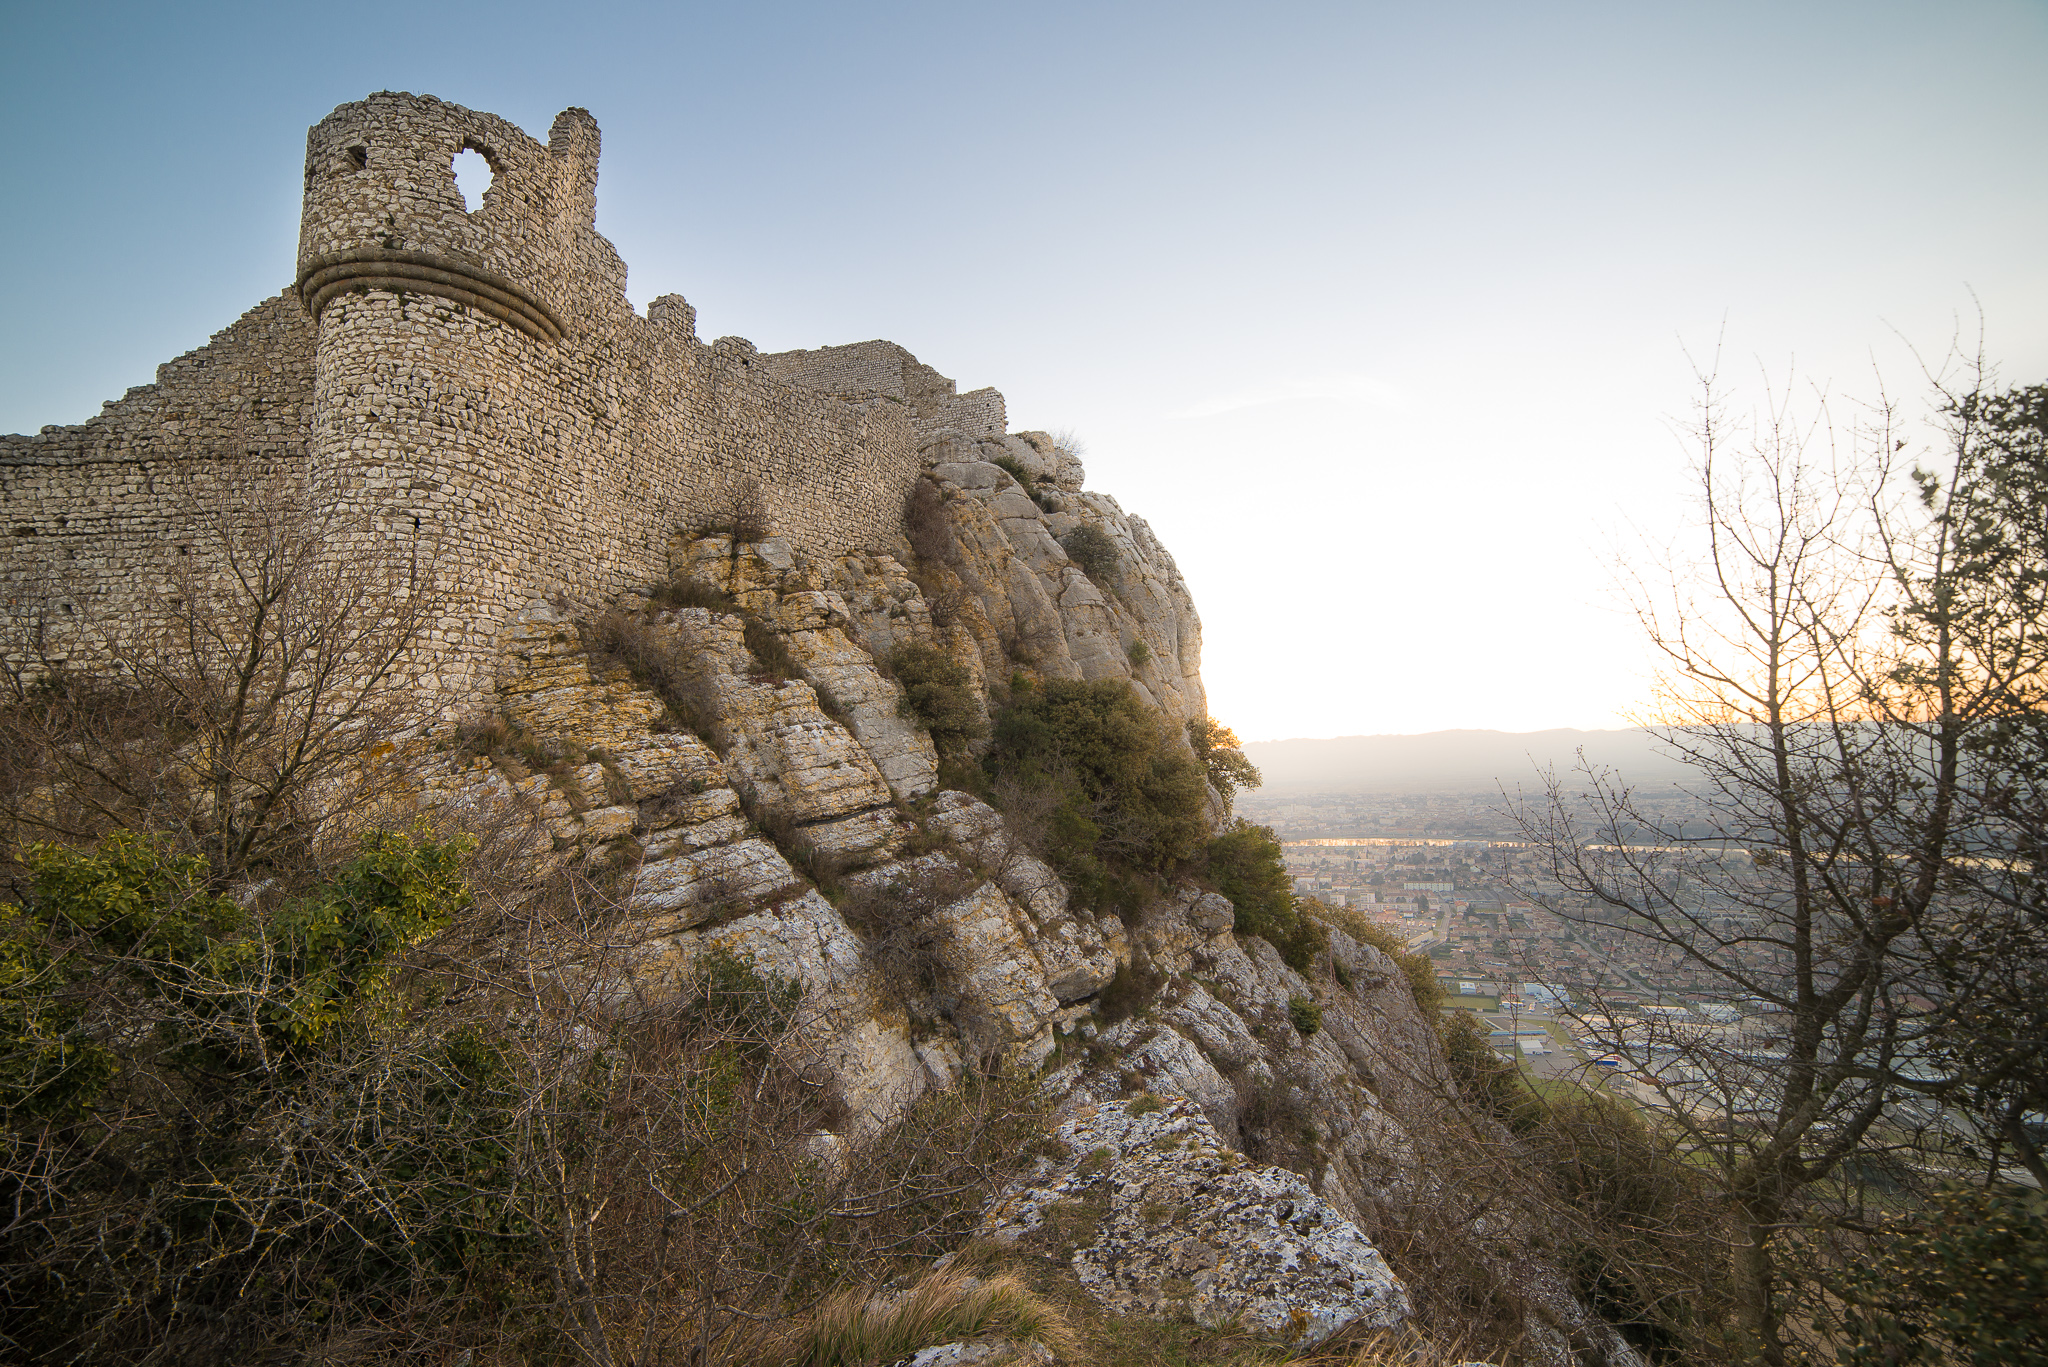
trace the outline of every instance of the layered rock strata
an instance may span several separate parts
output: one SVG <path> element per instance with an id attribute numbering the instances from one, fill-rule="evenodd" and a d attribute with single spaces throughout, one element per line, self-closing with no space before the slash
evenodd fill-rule
<path id="1" fill-rule="evenodd" d="M 600 999 L 644 1002 L 678 990 L 713 956 L 731 955 L 802 991 L 803 1006 L 784 1048 L 838 1095 L 846 1132 L 817 1138 L 837 1152 L 973 1069 L 1040 1069 L 1068 1156 L 991 1208 L 990 1230 L 1029 1231 L 1034 1215 L 1107 1201 L 1075 1265 L 1084 1285 L 1120 1312 L 1246 1317 L 1306 1343 L 1355 1321 L 1391 1323 L 1406 1312 L 1371 1238 L 1421 1207 L 1464 1222 L 1469 1201 L 1441 1179 L 1441 1108 L 1453 1088 L 1435 1033 L 1392 960 L 1330 927 L 1327 950 L 1301 972 L 1262 939 L 1236 936 L 1230 902 L 1187 884 L 1120 916 L 1078 907 L 1061 880 L 983 800 L 940 787 L 938 755 L 888 668 L 898 646 L 933 646 L 960 662 L 982 713 L 997 711 L 1012 676 L 1130 678 L 1168 715 L 1201 705 L 1197 674 L 1183 685 L 1085 645 L 1102 632 L 1155 644 L 1154 660 L 1194 649 L 1197 628 L 1169 559 L 1145 547 L 1140 527 L 1097 504 L 1042 518 L 990 511 L 1007 468 L 956 459 L 934 467 L 948 550 L 921 558 L 907 547 L 815 562 L 775 540 L 737 545 L 724 535 L 674 538 L 669 583 L 574 609 L 537 602 L 513 618 L 499 651 L 496 708 L 552 766 L 526 767 L 504 754 L 450 760 L 426 787 L 429 802 L 514 810 L 547 837 L 555 863 L 616 870 L 620 920 L 609 928 Z M 1534 1232 L 1495 1212 L 1473 1246 L 1517 1311 L 1532 1361 L 1635 1360 L 1528 1247 Z M 1050 518 L 1064 514 L 1115 535 L 1129 573 L 1123 593 L 1075 593 Z M 1142 990 L 1106 1010 L 1102 992 L 1121 971 Z M 1043 614 L 1047 652 L 1024 651 L 1033 612 Z M 1303 1034 L 1294 1005 L 1315 1002 L 1321 1024 Z M 1132 1114 L 1133 1095 L 1164 1098 L 1161 1111 Z M 1110 1166 L 1081 1170 L 1103 1148 Z"/>

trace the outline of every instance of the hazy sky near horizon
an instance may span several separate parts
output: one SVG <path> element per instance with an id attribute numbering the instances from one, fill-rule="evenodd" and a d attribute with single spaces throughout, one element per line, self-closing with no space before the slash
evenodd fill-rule
<path id="1" fill-rule="evenodd" d="M 1072 429 L 1086 442 L 1090 484 L 1148 519 L 1177 558 L 1203 615 L 1211 710 L 1247 738 L 1618 724 L 1643 692 L 1644 649 L 1609 586 L 1608 548 L 1685 525 L 1690 350 L 1743 382 L 1795 373 L 1842 396 L 1924 393 L 1915 353 L 1939 359 L 1959 326 L 2017 383 L 2048 379 L 2048 4 L 1969 0 L 1946 4 L 750 4 L 23 4 L 0 4 L 0 186 L 0 431 L 81 421 L 292 279 L 306 127 L 374 89 L 414 90 L 503 115 L 542 139 L 559 108 L 589 107 L 605 134 L 597 221 L 627 260 L 635 305 L 675 290 L 698 306 L 700 336 L 744 335 L 766 351 L 888 337 L 968 387 L 1002 388 L 1014 429 Z"/>

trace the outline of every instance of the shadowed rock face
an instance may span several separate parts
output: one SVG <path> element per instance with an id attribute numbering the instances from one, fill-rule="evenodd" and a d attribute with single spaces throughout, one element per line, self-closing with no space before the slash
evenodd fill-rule
<path id="1" fill-rule="evenodd" d="M 1041 1235 L 1069 1209 L 1084 1212 L 1089 1221 L 1074 1235 L 1071 1262 L 1084 1286 L 1108 1307 L 1123 1313 L 1186 1314 L 1207 1325 L 1242 1317 L 1246 1324 L 1309 1347 L 1354 1324 L 1377 1329 L 1395 1328 L 1411 1314 L 1407 1293 L 1363 1233 L 1294 1173 L 1252 1162 L 1224 1145 L 1198 1106 L 1179 1099 L 1149 1109 L 1125 1100 L 1080 1108 L 1054 1132 L 1067 1154 L 991 1204 L 981 1232 L 1004 1243 Z"/>

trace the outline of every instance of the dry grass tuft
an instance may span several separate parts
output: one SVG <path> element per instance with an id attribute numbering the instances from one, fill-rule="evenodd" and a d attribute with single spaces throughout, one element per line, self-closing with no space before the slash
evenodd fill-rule
<path id="1" fill-rule="evenodd" d="M 1316 1347 L 1305 1349 L 1249 1328 L 1239 1317 L 1208 1325 L 1177 1318 L 1117 1314 L 1098 1303 L 1080 1283 L 1069 1262 L 1072 1242 L 1056 1236 L 1007 1247 L 986 1239 L 968 1240 L 951 1257 L 948 1270 L 1017 1280 L 1070 1326 L 1072 1346 L 1063 1348 L 1044 1338 L 1064 1367 L 1156 1367 L 1163 1362 L 1186 1367 L 1376 1367 L 1448 1367 L 1482 1356 L 1494 1361 L 1513 1360 L 1513 1354 L 1477 1352 L 1472 1337 L 1455 1333 L 1436 1337 L 1415 1323 L 1388 1332 L 1353 1328 Z M 1087 1212 L 1090 1230 L 1101 1211 Z"/>
<path id="2" fill-rule="evenodd" d="M 951 1268 L 928 1273 L 898 1295 L 875 1295 L 870 1289 L 854 1288 L 825 1299 L 808 1318 L 784 1332 L 757 1360 L 772 1367 L 858 1367 L 893 1362 L 925 1346 L 995 1334 L 1016 1342 L 1041 1344 L 1066 1359 L 1077 1351 L 1080 1341 L 1062 1313 L 1009 1272 L 980 1279 Z"/>

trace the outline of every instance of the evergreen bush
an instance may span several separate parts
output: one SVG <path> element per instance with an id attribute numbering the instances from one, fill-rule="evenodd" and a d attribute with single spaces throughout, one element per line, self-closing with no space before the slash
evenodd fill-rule
<path id="1" fill-rule="evenodd" d="M 942 758 L 955 758 L 988 732 L 966 668 L 946 652 L 934 646 L 917 642 L 906 642 L 896 647 L 889 657 L 890 670 L 903 691 L 898 714 L 927 728 Z"/>
<path id="2" fill-rule="evenodd" d="M 1842 1361 L 1849 1364 L 1961 1363 L 1981 1367 L 2002 1364 L 2048 1365 L 2048 1209 L 2048 1198 L 2037 1192 L 1950 1189 L 1935 1194 L 1924 1211 L 1888 1218 L 1873 1258 L 1846 1267 L 1837 1291 L 1848 1304 Z"/>
<path id="3" fill-rule="evenodd" d="M 1114 541 L 1097 526 L 1085 523 L 1076 527 L 1058 541 L 1062 548 L 1087 577 L 1103 587 L 1112 587 L 1121 579 L 1121 558 Z"/>
<path id="4" fill-rule="evenodd" d="M 1235 907 L 1235 932 L 1264 938 L 1281 952 L 1283 959 L 1298 972 L 1308 972 L 1318 953 L 1327 947 L 1327 936 L 1298 910 L 1278 839 L 1271 829 L 1239 819 L 1207 843 L 1203 863 L 1205 876 Z"/>
<path id="5" fill-rule="evenodd" d="M 1156 711 L 1142 702 L 1125 680 L 1053 681 L 1013 693 L 1011 704 L 999 714 L 984 767 L 1005 799 L 1084 903 L 1134 911 L 1163 874 L 1183 864 L 1201 848 L 1204 834 L 1204 784 L 1198 767 Z"/>

